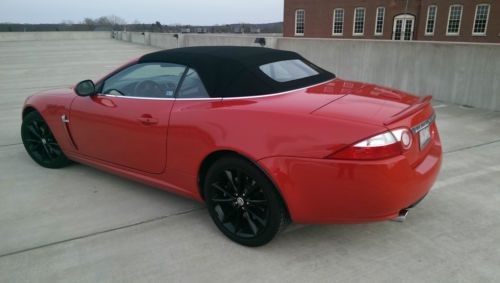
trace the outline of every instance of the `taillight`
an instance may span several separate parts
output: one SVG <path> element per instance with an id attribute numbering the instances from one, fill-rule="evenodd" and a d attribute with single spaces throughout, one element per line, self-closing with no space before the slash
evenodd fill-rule
<path id="1" fill-rule="evenodd" d="M 412 144 L 413 140 L 412 133 L 409 129 L 405 128 L 399 128 L 401 129 L 392 130 L 391 133 L 393 134 L 397 141 L 399 141 L 404 149 L 406 150 L 410 148 Z"/>
<path id="2" fill-rule="evenodd" d="M 401 154 L 406 150 L 410 148 L 412 144 L 412 135 L 410 130 L 406 128 L 402 128 L 385 132 L 349 146 L 327 157 L 327 158 L 332 159 L 363 160 L 372 160 L 390 158 Z"/>

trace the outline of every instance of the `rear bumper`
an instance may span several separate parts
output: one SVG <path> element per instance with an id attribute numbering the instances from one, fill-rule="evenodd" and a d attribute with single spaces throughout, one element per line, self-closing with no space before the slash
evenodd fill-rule
<path id="1" fill-rule="evenodd" d="M 425 158 L 419 163 L 412 166 L 404 156 L 400 156 L 384 160 L 370 161 L 353 161 L 314 159 L 290 157 L 273 157 L 260 160 L 259 164 L 267 171 L 281 191 L 287 205 L 293 221 L 299 223 L 356 223 L 387 220 L 398 216 L 399 211 L 414 204 L 428 193 L 436 179 L 441 166 L 442 154 L 440 141 L 433 140 Z"/>

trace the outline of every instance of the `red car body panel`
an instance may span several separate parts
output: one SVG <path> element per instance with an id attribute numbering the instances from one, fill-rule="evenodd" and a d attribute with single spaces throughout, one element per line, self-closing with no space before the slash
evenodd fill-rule
<path id="1" fill-rule="evenodd" d="M 106 161 L 126 167 L 150 173 L 159 174 L 165 170 L 167 155 L 166 145 L 170 112 L 175 100 L 147 100 L 139 99 L 131 100 L 118 97 L 92 96 L 94 97 L 78 97 L 73 100 L 69 117 L 71 122 L 69 126 L 71 133 L 80 152 L 89 157 Z M 151 157 L 151 153 L 155 154 L 154 158 L 144 158 Z"/>
<path id="2" fill-rule="evenodd" d="M 260 160 L 259 164 L 271 175 L 275 182 L 281 185 L 282 192 L 295 222 L 303 223 L 356 223 L 390 219 L 397 217 L 401 209 L 411 206 L 426 195 L 436 179 L 441 165 L 442 153 L 440 140 L 435 123 L 431 126 L 432 140 L 423 152 L 419 154 L 418 145 L 403 155 L 387 159 L 370 161 L 331 160 L 290 157 L 273 157 Z"/>
<path id="3" fill-rule="evenodd" d="M 429 191 L 439 171 L 442 156 L 440 139 L 435 123 L 432 124 L 431 142 L 421 151 L 417 142 L 401 155 L 387 159 L 366 161 L 327 159 L 330 155 L 356 142 L 392 129 L 403 127 L 411 128 L 433 115 L 433 108 L 428 104 L 416 113 L 387 125 L 383 123 L 419 102 L 420 98 L 397 91 L 368 84 L 346 81 L 337 78 L 319 85 L 279 94 L 255 97 L 197 99 L 148 99 L 106 96 L 79 97 L 70 89 L 45 92 L 28 98 L 25 104 L 25 111 L 31 108 L 38 110 L 49 125 L 64 153 L 71 159 L 202 201 L 198 181 L 202 163 L 211 154 L 222 151 L 236 152 L 257 164 L 273 180 L 284 199 L 293 221 L 304 223 L 348 223 L 382 220 L 396 217 L 398 212 L 416 202 Z M 61 122 L 62 115 L 69 119 L 69 123 Z M 414 134 L 414 141 L 418 141 L 418 134 Z"/>

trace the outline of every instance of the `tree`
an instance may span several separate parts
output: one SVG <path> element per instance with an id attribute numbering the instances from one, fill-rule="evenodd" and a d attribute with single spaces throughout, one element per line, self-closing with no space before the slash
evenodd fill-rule
<path id="1" fill-rule="evenodd" d="M 100 17 L 95 20 L 95 24 L 99 26 L 105 26 L 107 27 L 112 26 L 112 22 L 111 21 L 108 17 L 104 16 Z"/>
<path id="2" fill-rule="evenodd" d="M 86 25 L 87 29 L 90 30 L 94 30 L 97 26 L 102 27 L 109 27 L 115 29 L 120 29 L 128 23 L 123 19 L 115 15 L 109 15 L 107 16 L 102 16 L 96 19 L 86 18 L 83 20 L 82 24 Z"/>
<path id="3" fill-rule="evenodd" d="M 127 22 L 122 18 L 115 15 L 110 15 L 108 17 L 113 26 L 122 26 L 127 24 Z"/>
<path id="4" fill-rule="evenodd" d="M 152 32 L 163 32 L 163 28 L 162 24 L 158 21 L 154 22 L 156 23 L 151 24 L 149 30 Z"/>
<path id="5" fill-rule="evenodd" d="M 93 19 L 89 18 L 85 18 L 82 23 L 82 24 L 86 25 L 88 31 L 89 30 L 94 30 L 95 26 L 95 21 Z"/>

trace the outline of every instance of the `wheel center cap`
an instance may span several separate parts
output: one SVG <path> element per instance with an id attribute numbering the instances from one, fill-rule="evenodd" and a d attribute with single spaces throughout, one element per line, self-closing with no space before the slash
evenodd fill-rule
<path id="1" fill-rule="evenodd" d="M 244 199 L 240 197 L 239 196 L 236 200 L 236 201 L 239 206 L 243 206 L 244 204 Z"/>
<path id="2" fill-rule="evenodd" d="M 43 144 L 46 144 L 47 142 L 45 138 L 42 138 L 41 140 Z"/>

